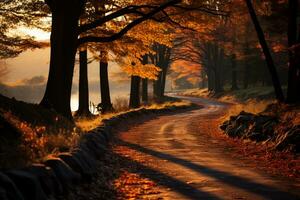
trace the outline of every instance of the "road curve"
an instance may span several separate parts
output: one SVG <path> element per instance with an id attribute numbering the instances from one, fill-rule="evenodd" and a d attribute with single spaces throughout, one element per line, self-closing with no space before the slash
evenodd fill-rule
<path id="1" fill-rule="evenodd" d="M 141 123 L 119 131 L 119 145 L 127 148 L 136 153 L 128 155 L 127 159 L 138 163 L 140 166 L 139 174 L 150 179 L 158 184 L 161 193 L 153 195 L 149 195 L 142 197 L 148 199 L 178 199 L 182 200 L 187 199 L 242 199 L 257 200 L 264 199 L 285 200 L 300 199 L 299 184 L 289 181 L 270 176 L 263 172 L 250 167 L 243 160 L 234 157 L 230 151 L 223 145 L 224 141 L 213 137 L 213 132 L 217 130 L 217 121 L 225 112 L 227 108 L 225 104 L 211 100 L 187 97 L 182 97 L 202 106 L 202 108 L 149 118 Z"/>

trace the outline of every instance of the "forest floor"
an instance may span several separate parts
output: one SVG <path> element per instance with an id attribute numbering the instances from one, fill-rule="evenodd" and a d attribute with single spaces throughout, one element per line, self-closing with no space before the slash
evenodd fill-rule
<path id="1" fill-rule="evenodd" d="M 300 182 L 299 171 L 288 164 L 291 160 L 300 159 L 287 153 L 278 153 L 270 152 L 262 146 L 258 146 L 252 143 L 247 143 L 227 137 L 220 131 L 219 126 L 230 105 L 211 100 L 198 98 L 185 98 L 204 107 L 200 109 L 191 109 L 163 115 L 144 116 L 137 121 L 131 121 L 116 128 L 115 132 L 116 138 L 112 148 L 112 152 L 106 160 L 108 168 L 102 167 L 100 172 L 111 175 L 108 181 L 111 185 L 108 194 L 111 199 L 241 199 L 300 199 Z M 92 185 L 93 193 L 77 189 L 76 199 L 101 199 L 98 194 L 103 194 L 103 182 L 99 181 Z"/>

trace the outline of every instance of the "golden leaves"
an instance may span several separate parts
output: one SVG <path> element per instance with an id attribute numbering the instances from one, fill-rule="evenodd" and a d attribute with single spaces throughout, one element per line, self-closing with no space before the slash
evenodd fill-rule
<path id="1" fill-rule="evenodd" d="M 124 62 L 121 66 L 122 68 L 127 74 L 132 75 L 139 76 L 142 78 L 146 78 L 155 80 L 156 79 L 158 74 L 161 69 L 158 67 L 152 64 L 142 64 L 140 59 L 132 56 L 130 57 L 125 58 Z"/>

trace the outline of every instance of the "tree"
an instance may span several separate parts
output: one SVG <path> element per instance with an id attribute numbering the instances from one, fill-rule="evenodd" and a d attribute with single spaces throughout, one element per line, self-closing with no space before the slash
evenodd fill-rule
<path id="1" fill-rule="evenodd" d="M 171 54 L 171 48 L 165 45 L 157 44 L 157 43 L 153 45 L 153 50 L 155 53 L 149 56 L 151 57 L 152 63 L 160 68 L 160 72 L 159 72 L 157 80 L 154 80 L 153 85 L 153 94 L 155 99 L 159 101 L 161 100 L 164 95 L 165 87 L 167 72 L 169 67 Z"/>
<path id="2" fill-rule="evenodd" d="M 109 112 L 113 110 L 113 107 L 111 102 L 109 85 L 108 74 L 108 64 L 107 51 L 101 51 L 100 53 L 101 57 L 100 62 L 100 80 L 101 98 L 101 108 L 102 113 L 104 113 Z"/>
<path id="3" fill-rule="evenodd" d="M 136 76 L 132 75 L 131 78 L 131 84 L 130 95 L 129 104 L 129 108 L 138 108 L 140 105 L 140 82 L 141 78 L 138 76 Z"/>
<path id="4" fill-rule="evenodd" d="M 299 29 L 298 31 L 299 24 L 297 20 L 299 13 L 299 2 L 296 0 L 289 0 L 289 9 L 288 30 L 288 44 L 290 49 L 289 52 L 289 64 L 288 81 L 287 102 L 290 103 L 299 103 L 300 101 L 300 94 L 299 90 L 300 86 L 300 66 L 299 68 L 300 62 L 299 56 L 300 54 L 299 48 L 300 40 Z"/>
<path id="5" fill-rule="evenodd" d="M 51 48 L 50 67 L 46 90 L 43 98 L 40 104 L 45 107 L 52 108 L 61 114 L 70 119 L 72 118 L 70 106 L 70 102 L 72 81 L 76 49 L 79 45 L 90 42 L 110 42 L 115 40 L 126 34 L 130 29 L 147 20 L 158 13 L 173 5 L 180 3 L 180 0 L 172 0 L 157 6 L 142 5 L 140 6 L 129 6 L 118 10 L 112 13 L 87 24 L 85 24 L 79 27 L 78 24 L 79 18 L 83 11 L 86 3 L 84 0 L 46 0 L 47 5 L 49 6 L 52 14 Z M 78 38 L 78 35 L 100 26 L 109 21 L 127 14 L 131 14 L 136 13 L 139 17 L 125 25 L 119 32 L 110 34 L 109 36 L 98 37 L 92 36 L 86 36 Z M 146 12 L 141 11 L 142 8 L 147 9 Z"/>
<path id="6" fill-rule="evenodd" d="M 248 8 L 249 14 L 251 17 L 253 23 L 256 30 L 257 35 L 266 60 L 266 63 L 272 78 L 273 86 L 275 91 L 276 97 L 278 101 L 282 102 L 284 101 L 284 97 L 281 86 L 280 82 L 274 62 L 272 57 L 267 43 L 262 29 L 259 22 L 255 11 L 252 4 L 251 0 L 245 0 Z"/>
<path id="7" fill-rule="evenodd" d="M 2 0 L 0 3 L 0 59 L 15 57 L 27 49 L 41 48 L 48 45 L 44 43 L 35 41 L 33 37 L 23 34 L 18 31 L 18 28 L 23 27 L 46 29 L 47 24 L 41 20 L 48 15 L 47 9 L 44 9 L 44 3 L 39 0 L 23 0 L 25 1 L 17 0 L 12 1 L 8 0 Z"/>
<path id="8" fill-rule="evenodd" d="M 76 113 L 77 116 L 83 117 L 87 117 L 91 116 L 91 113 L 89 109 L 89 95 L 88 78 L 88 74 L 87 49 L 81 49 L 79 52 L 79 96 L 79 107 L 77 112 Z"/>
<path id="9" fill-rule="evenodd" d="M 142 102 L 145 104 L 149 103 L 148 102 L 148 78 L 143 78 L 142 81 Z M 148 64 L 148 55 L 144 55 L 143 57 L 142 64 L 144 65 Z"/>

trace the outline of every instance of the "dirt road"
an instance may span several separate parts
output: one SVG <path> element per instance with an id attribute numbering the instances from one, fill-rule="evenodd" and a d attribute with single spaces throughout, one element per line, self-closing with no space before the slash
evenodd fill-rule
<path id="1" fill-rule="evenodd" d="M 278 199 L 283 200 L 300 199 L 299 184 L 286 180 L 271 176 L 248 165 L 249 161 L 234 157 L 222 140 L 213 137 L 213 133 L 217 128 L 217 119 L 224 114 L 227 106 L 221 103 L 209 100 L 194 98 L 187 98 L 193 102 L 203 106 L 203 108 L 196 109 L 168 115 L 164 115 L 145 119 L 142 123 L 119 130 L 119 143 L 116 148 L 121 152 L 121 156 L 139 166 L 134 172 L 151 180 L 157 184 L 160 192 L 156 194 L 147 194 L 139 198 L 152 199 L 223 199 L 248 199 L 252 200 L 267 199 Z"/>

